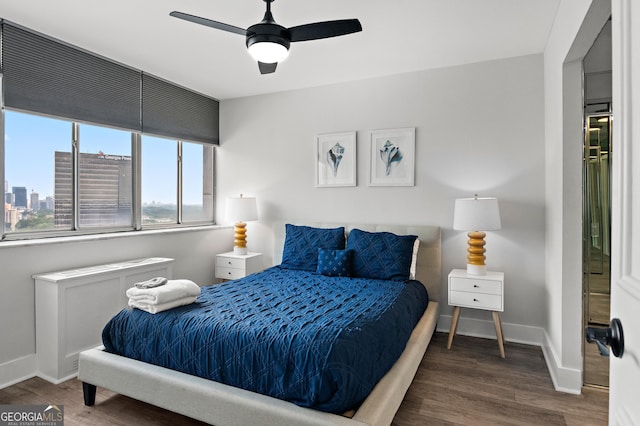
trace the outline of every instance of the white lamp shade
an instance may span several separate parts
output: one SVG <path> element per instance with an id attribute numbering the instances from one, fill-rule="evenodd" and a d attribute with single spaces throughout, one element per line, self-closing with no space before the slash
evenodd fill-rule
<path id="1" fill-rule="evenodd" d="M 497 230 L 501 228 L 501 223 L 498 202 L 497 198 L 479 198 L 474 198 L 455 199 L 453 229 L 457 230 L 472 231 L 486 231 Z"/>
<path id="2" fill-rule="evenodd" d="M 268 64 L 281 62 L 287 58 L 289 52 L 287 48 L 279 43 L 265 41 L 261 42 L 252 43 L 248 48 L 249 53 L 254 60 Z"/>
<path id="3" fill-rule="evenodd" d="M 227 219 L 238 222 L 245 222 L 258 220 L 258 216 L 256 198 L 250 197 L 240 197 L 227 198 L 226 211 L 226 215 Z"/>

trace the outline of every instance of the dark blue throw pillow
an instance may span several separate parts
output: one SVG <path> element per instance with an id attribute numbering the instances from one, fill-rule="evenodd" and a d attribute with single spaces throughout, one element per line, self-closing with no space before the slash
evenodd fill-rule
<path id="1" fill-rule="evenodd" d="M 353 252 L 350 250 L 342 250 L 318 249 L 318 258 L 317 273 L 322 275 L 336 277 L 350 277 L 351 275 L 352 256 Z"/>
<path id="2" fill-rule="evenodd" d="M 353 228 L 349 235 L 346 248 L 353 251 L 352 276 L 367 278 L 403 281 L 409 279 L 414 243 L 418 237 L 414 235 L 398 235 L 388 232 L 368 232 Z"/>
<path id="3" fill-rule="evenodd" d="M 319 228 L 286 224 L 286 234 L 281 265 L 279 266 L 289 269 L 304 270 L 312 272 L 316 272 L 318 259 L 318 249 L 344 250 L 345 246 L 345 231 L 344 227 L 334 228 Z"/>

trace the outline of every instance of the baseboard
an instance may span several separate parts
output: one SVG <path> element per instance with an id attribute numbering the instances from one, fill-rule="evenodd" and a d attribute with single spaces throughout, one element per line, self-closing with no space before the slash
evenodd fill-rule
<path id="1" fill-rule="evenodd" d="M 537 346 L 542 346 L 544 330 L 542 328 L 508 323 L 502 322 L 502 325 L 505 341 L 525 344 Z M 486 320 L 467 318 L 461 316 L 458 321 L 456 333 L 462 335 L 484 338 L 497 339 L 493 320 Z M 441 315 L 439 318 L 437 331 L 448 333 L 451 325 L 451 315 Z"/>
<path id="2" fill-rule="evenodd" d="M 31 354 L 2 364 L 0 366 L 0 389 L 13 385 L 36 376 L 37 366 L 37 358 L 35 354 Z"/>
<path id="3" fill-rule="evenodd" d="M 582 376 L 582 371 L 578 369 L 567 368 L 562 366 L 555 349 L 547 333 L 544 332 L 542 348 L 543 353 L 555 390 L 557 391 L 579 395 L 581 393 L 583 381 Z"/>
<path id="4" fill-rule="evenodd" d="M 60 378 L 56 378 L 46 374 L 38 371 L 35 375 L 47 381 L 56 385 L 72 379 L 77 377 L 77 372 L 67 376 Z"/>
<path id="5" fill-rule="evenodd" d="M 506 341 L 511 342 L 540 346 L 553 384 L 556 391 L 580 395 L 582 386 L 582 370 L 567 368 L 562 366 L 547 333 L 543 328 L 520 325 L 502 322 L 503 333 Z M 486 320 L 467 318 L 461 316 L 458 321 L 456 334 L 482 338 L 497 339 L 493 320 Z M 451 325 L 451 315 L 441 315 L 439 318 L 437 331 L 448 333 Z"/>

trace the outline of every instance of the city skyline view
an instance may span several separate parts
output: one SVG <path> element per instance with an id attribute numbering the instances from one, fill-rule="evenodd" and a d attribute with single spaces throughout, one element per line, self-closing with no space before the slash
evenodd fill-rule
<path id="1" fill-rule="evenodd" d="M 26 187 L 28 199 L 34 191 L 41 201 L 54 196 L 55 175 L 54 170 L 54 152 L 72 152 L 72 123 L 68 121 L 5 110 L 5 180 L 6 192 L 12 193 L 12 187 Z M 176 141 L 150 136 L 144 134 L 142 140 L 143 152 L 142 161 L 143 203 L 176 204 L 177 183 L 176 148 Z M 131 156 L 131 132 L 86 124 L 80 124 L 80 153 L 97 154 L 101 152 L 108 156 Z M 183 204 L 202 204 L 202 145 L 191 143 L 183 143 L 183 161 L 189 162 L 189 167 L 183 167 L 183 182 L 200 182 L 199 185 L 183 185 Z"/>

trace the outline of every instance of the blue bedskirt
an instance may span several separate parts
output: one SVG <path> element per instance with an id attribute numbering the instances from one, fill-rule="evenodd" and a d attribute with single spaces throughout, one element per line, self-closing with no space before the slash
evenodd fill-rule
<path id="1" fill-rule="evenodd" d="M 196 303 L 153 315 L 136 309 L 124 309 L 105 326 L 102 336 L 106 351 L 292 402 L 298 405 L 329 412 L 340 413 L 358 406 L 401 354 L 414 327 L 426 309 L 428 296 L 424 286 L 416 281 L 403 282 L 354 278 L 327 277 L 310 272 L 274 267 L 242 279 L 202 288 Z"/>

